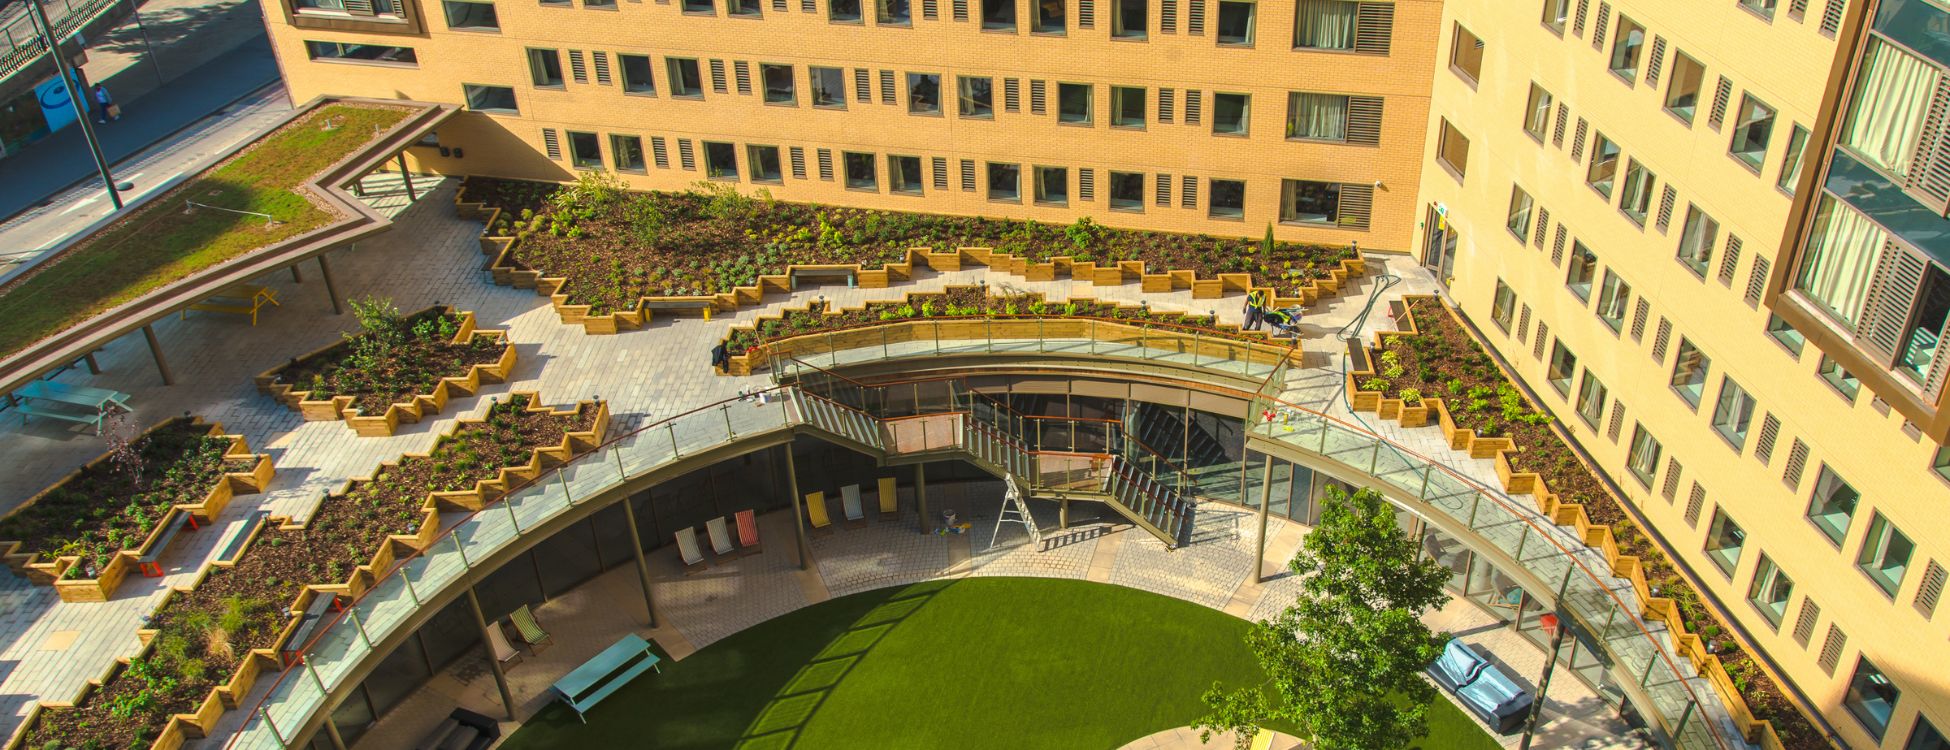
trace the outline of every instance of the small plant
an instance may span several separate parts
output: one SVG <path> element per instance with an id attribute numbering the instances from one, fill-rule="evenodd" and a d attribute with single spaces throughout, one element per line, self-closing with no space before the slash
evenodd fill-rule
<path id="1" fill-rule="evenodd" d="M 1404 404 L 1410 406 L 1420 406 L 1423 400 L 1423 394 L 1419 389 L 1411 388 L 1406 388 L 1401 391 L 1399 395 Z"/>

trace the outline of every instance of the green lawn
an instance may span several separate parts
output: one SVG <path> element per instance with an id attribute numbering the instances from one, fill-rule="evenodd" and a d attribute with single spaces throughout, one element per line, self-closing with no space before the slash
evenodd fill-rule
<path id="1" fill-rule="evenodd" d="M 873 591 L 806 608 L 745 630 L 634 682 L 592 710 L 587 726 L 558 704 L 547 709 L 502 744 L 508 750 L 609 747 L 704 748 L 1111 748 L 1160 730 L 1189 724 L 1203 712 L 1198 696 L 1216 680 L 1240 685 L 1263 677 L 1242 642 L 1247 622 L 1188 602 L 1112 585 L 1045 579 L 965 579 Z M 1432 712 L 1430 750 L 1493 750 L 1498 746 L 1449 703 L 1441 701 Z"/>
<path id="2" fill-rule="evenodd" d="M 337 105 L 324 106 L 240 152 L 236 158 L 191 180 L 173 197 L 153 201 L 64 254 L 60 259 L 0 292 L 0 356 L 12 354 L 104 311 L 214 265 L 325 225 L 333 217 L 293 188 L 372 141 L 377 131 L 390 128 L 412 112 L 408 108 Z M 262 218 L 203 208 L 186 212 L 185 201 L 275 216 L 279 223 L 269 226 Z M 331 131 L 321 129 L 329 117 L 335 126 Z"/>

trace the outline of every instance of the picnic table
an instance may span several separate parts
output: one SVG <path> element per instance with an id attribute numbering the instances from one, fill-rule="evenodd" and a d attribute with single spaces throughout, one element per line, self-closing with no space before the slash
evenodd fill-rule
<path id="1" fill-rule="evenodd" d="M 63 384 L 55 381 L 35 380 L 11 393 L 24 425 L 28 416 L 39 416 L 67 421 L 95 425 L 97 436 L 101 432 L 102 422 L 112 407 L 127 411 L 131 410 L 127 403 L 131 397 L 127 394 L 107 389 Z"/>
<path id="2" fill-rule="evenodd" d="M 253 327 L 257 321 L 257 314 L 265 305 L 282 306 L 277 300 L 275 290 L 268 287 L 240 283 L 225 287 L 216 294 L 202 302 L 193 304 L 181 312 L 183 319 L 187 319 L 187 313 L 192 310 L 249 316 Z"/>
<path id="3" fill-rule="evenodd" d="M 586 711 L 642 673 L 654 669 L 660 672 L 660 658 L 643 638 L 634 634 L 627 635 L 553 684 L 551 689 L 586 723 Z"/>

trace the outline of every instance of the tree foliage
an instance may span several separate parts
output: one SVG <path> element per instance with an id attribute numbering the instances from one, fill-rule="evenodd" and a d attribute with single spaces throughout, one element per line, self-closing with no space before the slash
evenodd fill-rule
<path id="1" fill-rule="evenodd" d="M 1419 615 L 1443 602 L 1450 570 L 1435 561 L 1417 561 L 1418 544 L 1399 528 L 1393 508 L 1374 489 L 1363 489 L 1351 495 L 1330 487 L 1318 526 L 1307 536 L 1289 567 L 1302 583 L 1296 602 L 1272 619 L 1256 623 L 1247 636 L 1248 645 L 1270 678 L 1267 686 L 1229 689 L 1217 684 L 1203 696 L 1211 711 L 1196 724 L 1208 739 L 1212 732 L 1232 730 L 1243 750 L 1262 724 L 1278 720 L 1296 723 L 1313 750 L 1392 750 L 1406 747 L 1425 734 L 1425 711 L 1437 695 L 1420 673 L 1437 659 L 1448 636 L 1431 633 Z"/>

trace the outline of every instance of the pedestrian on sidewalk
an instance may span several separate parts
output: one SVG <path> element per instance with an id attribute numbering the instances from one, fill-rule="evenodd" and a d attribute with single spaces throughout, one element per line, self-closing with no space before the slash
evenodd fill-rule
<path id="1" fill-rule="evenodd" d="M 120 106 L 114 103 L 110 94 L 104 85 L 98 83 L 93 90 L 93 96 L 98 106 L 97 117 L 98 123 L 105 124 L 110 121 L 120 121 Z"/>

